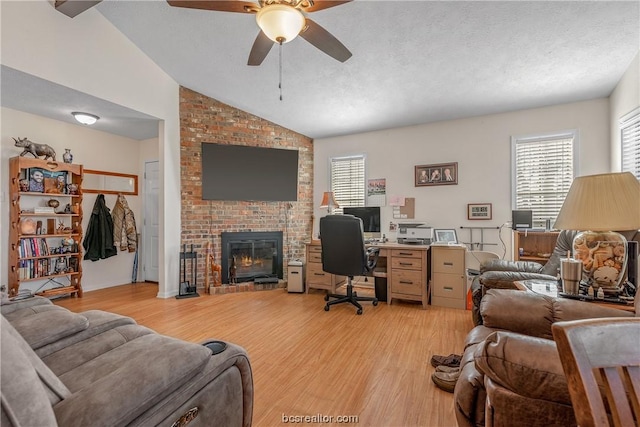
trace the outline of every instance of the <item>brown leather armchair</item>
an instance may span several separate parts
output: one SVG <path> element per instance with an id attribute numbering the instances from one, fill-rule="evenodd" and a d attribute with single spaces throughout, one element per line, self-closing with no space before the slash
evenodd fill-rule
<path id="1" fill-rule="evenodd" d="M 530 292 L 514 290 L 492 289 L 487 291 L 481 303 L 480 310 L 483 323 L 471 330 L 466 339 L 461 365 L 461 372 L 454 391 L 455 408 L 458 426 L 510 426 L 516 425 L 539 426 L 559 425 L 567 426 L 576 425 L 566 380 L 551 330 L 551 325 L 558 321 L 606 317 L 632 317 L 634 313 L 613 308 L 603 307 L 592 303 L 560 298 L 554 298 Z M 636 298 L 636 315 L 640 313 L 639 292 Z"/>
<path id="2" fill-rule="evenodd" d="M 559 233 L 552 255 L 544 266 L 536 262 L 495 260 L 482 264 L 480 270 L 480 274 L 472 284 L 472 297 L 473 301 L 472 316 L 475 325 L 481 324 L 482 318 L 479 313 L 480 302 L 488 289 L 516 289 L 514 281 L 527 280 L 556 281 L 561 257 L 566 257 L 566 253 L 571 250 L 573 239 L 578 232 L 570 230 L 564 230 Z"/>
<path id="3" fill-rule="evenodd" d="M 514 282 L 524 280 L 557 281 L 561 258 L 565 258 L 568 251 L 572 251 L 573 240 L 578 231 L 570 230 L 564 230 L 559 233 L 556 244 L 551 256 L 544 266 L 536 262 L 520 261 L 491 260 L 480 265 L 480 275 L 475 278 L 471 286 L 473 303 L 472 314 L 474 325 L 482 324 L 482 317 L 479 312 L 480 302 L 488 289 L 516 289 Z M 640 232 L 634 231 L 619 231 L 629 240 L 640 241 Z"/>

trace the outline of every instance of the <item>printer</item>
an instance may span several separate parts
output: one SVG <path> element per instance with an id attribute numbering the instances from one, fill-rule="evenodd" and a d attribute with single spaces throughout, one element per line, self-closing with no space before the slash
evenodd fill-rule
<path id="1" fill-rule="evenodd" d="M 400 223 L 397 228 L 396 239 L 398 243 L 407 244 L 419 244 L 428 245 L 432 243 L 433 239 L 433 228 L 422 223 Z"/>

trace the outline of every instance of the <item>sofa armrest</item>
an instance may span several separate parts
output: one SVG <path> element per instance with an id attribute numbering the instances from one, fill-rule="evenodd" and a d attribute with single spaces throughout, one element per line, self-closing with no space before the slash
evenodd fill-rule
<path id="1" fill-rule="evenodd" d="M 518 281 L 529 280 L 549 281 L 556 282 L 556 277 L 533 272 L 519 271 L 489 271 L 482 274 L 479 279 L 485 291 L 489 289 L 516 289 L 514 282 Z"/>
<path id="2" fill-rule="evenodd" d="M 614 308 L 603 307 L 592 303 L 561 298 L 555 298 L 544 295 L 526 291 L 493 289 L 488 291 L 481 301 L 480 310 L 484 326 L 492 328 L 512 331 L 531 336 L 553 340 L 551 326 L 554 322 L 562 320 L 574 320 L 586 318 L 615 317 L 630 317 L 634 314 Z"/>
<path id="3" fill-rule="evenodd" d="M 534 273 L 541 273 L 543 266 L 537 262 L 525 261 L 511 261 L 499 259 L 493 259 L 483 262 L 480 266 L 480 270 L 481 274 L 490 271 L 514 271 Z"/>
<path id="4" fill-rule="evenodd" d="M 39 296 L 35 296 L 30 298 L 17 300 L 2 300 L 0 307 L 0 312 L 5 316 L 19 310 L 36 306 L 43 305 L 53 305 L 51 301 L 47 298 Z"/>
<path id="5" fill-rule="evenodd" d="M 561 361 L 554 341 L 505 331 L 498 331 L 488 336 L 486 340 L 477 347 L 474 354 L 476 368 L 493 382 L 517 394 L 525 397 L 571 405 L 571 400 Z"/>

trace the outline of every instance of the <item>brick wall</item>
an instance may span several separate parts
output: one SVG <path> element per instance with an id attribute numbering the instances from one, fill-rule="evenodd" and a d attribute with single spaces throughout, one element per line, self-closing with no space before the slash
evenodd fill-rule
<path id="1" fill-rule="evenodd" d="M 309 240 L 311 233 L 313 161 L 312 139 L 183 87 L 180 90 L 181 176 L 181 222 L 182 226 L 181 241 L 189 250 L 191 243 L 198 254 L 198 283 L 201 287 L 204 283 L 206 245 L 211 241 L 216 263 L 221 263 L 220 233 L 224 231 L 283 231 L 284 267 L 285 281 L 289 259 L 304 258 L 304 242 Z M 201 171 L 201 142 L 280 148 L 297 148 L 299 152 L 298 200 L 294 202 L 226 201 L 202 200 Z"/>

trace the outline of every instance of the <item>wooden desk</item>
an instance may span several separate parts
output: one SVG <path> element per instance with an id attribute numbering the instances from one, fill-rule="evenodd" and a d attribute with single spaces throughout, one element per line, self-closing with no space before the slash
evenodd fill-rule
<path id="1" fill-rule="evenodd" d="M 429 245 L 416 245 L 392 243 L 376 243 L 370 246 L 380 248 L 380 253 L 379 258 L 386 258 L 387 296 L 387 303 L 391 305 L 393 298 L 398 299 L 420 301 L 424 310 L 426 309 L 429 301 L 429 291 L 428 278 L 429 264 L 428 260 L 429 250 Z"/>
<path id="2" fill-rule="evenodd" d="M 398 299 L 420 301 L 426 310 L 429 299 L 428 275 L 429 267 L 428 259 L 429 245 L 416 245 L 392 243 L 373 243 L 366 246 L 379 248 L 380 252 L 377 266 L 371 274 L 375 277 L 387 277 L 387 303 L 391 304 L 393 298 Z M 334 294 L 335 289 L 345 283 L 345 277 L 333 275 L 322 270 L 320 240 L 306 243 L 307 263 L 306 273 L 307 293 L 309 288 L 325 289 Z"/>

